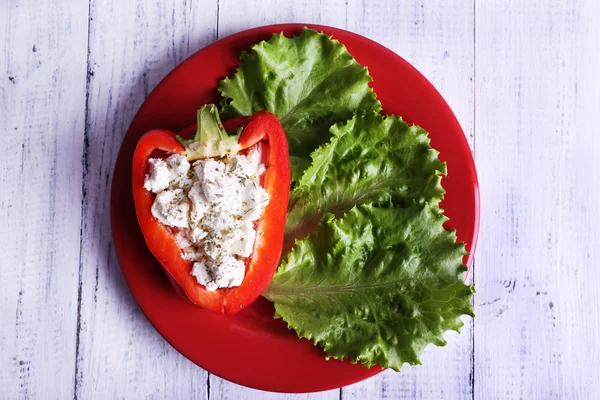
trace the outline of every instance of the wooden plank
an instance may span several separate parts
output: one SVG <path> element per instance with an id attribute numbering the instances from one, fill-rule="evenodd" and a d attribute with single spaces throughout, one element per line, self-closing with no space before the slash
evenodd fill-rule
<path id="1" fill-rule="evenodd" d="M 443 0 L 400 2 L 387 0 L 371 4 L 349 0 L 348 13 L 348 29 L 377 41 L 394 51 L 408 61 L 430 80 L 445 98 L 457 117 L 471 146 L 474 142 L 474 34 L 473 30 L 474 18 L 473 2 L 448 2 Z M 398 373 L 387 371 L 368 380 L 342 389 L 342 398 L 358 400 L 380 398 L 407 399 L 472 399 L 472 319 L 464 318 L 466 324 L 460 335 L 453 332 L 446 334 L 447 347 L 440 348 L 429 346 L 421 357 L 422 365 L 413 367 L 407 365 Z"/>
<path id="2" fill-rule="evenodd" d="M 275 393 L 252 389 L 232 383 L 228 381 L 219 378 L 211 374 L 210 400 L 217 400 L 240 399 L 246 399 L 251 400 L 255 399 L 260 400 L 338 400 L 340 391 L 339 389 L 322 392 L 306 394 L 291 394 Z"/>
<path id="3" fill-rule="evenodd" d="M 147 95 L 162 78 L 187 56 L 216 39 L 216 1 L 190 2 L 171 1 L 151 2 L 124 2 L 114 0 L 91 3 L 89 58 L 89 79 L 85 155 L 86 165 L 82 236 L 81 300 L 79 343 L 77 358 L 76 397 L 83 399 L 99 396 L 103 398 L 146 398 L 207 399 L 207 373 L 183 357 L 164 340 L 147 321 L 134 301 L 124 281 L 114 254 L 109 223 L 109 198 L 112 169 L 123 136 L 133 116 Z"/>
<path id="4" fill-rule="evenodd" d="M 11 1 L 0 4 L 0 43 L 4 44 L 0 63 L 0 130 L 4 147 L 0 169 L 0 241 L 2 249 L 0 284 L 0 381 L 2 397 L 11 399 L 50 398 L 69 398 L 73 396 L 73 378 L 75 350 L 81 194 L 82 156 L 85 103 L 85 81 L 88 5 L 74 0 L 57 4 Z M 65 57 L 69 57 L 70 63 L 64 63 Z"/>
<path id="5" fill-rule="evenodd" d="M 600 119 L 600 38 L 597 28 L 600 23 L 600 4 L 594 0 L 550 2 L 538 0 L 520 4 L 518 8 L 504 1 L 476 2 L 476 157 L 482 190 L 483 213 L 480 246 L 478 252 L 475 343 L 475 397 L 483 399 L 600 399 L 600 382 L 597 378 L 598 338 L 600 334 L 600 272 L 597 267 L 600 254 L 599 214 L 600 142 L 598 131 Z"/>
<path id="6" fill-rule="evenodd" d="M 219 7 L 219 38 L 254 27 L 273 24 L 290 23 L 307 23 L 327 25 L 344 28 L 346 24 L 347 0 L 298 0 L 291 2 L 264 0 L 220 0 Z"/>

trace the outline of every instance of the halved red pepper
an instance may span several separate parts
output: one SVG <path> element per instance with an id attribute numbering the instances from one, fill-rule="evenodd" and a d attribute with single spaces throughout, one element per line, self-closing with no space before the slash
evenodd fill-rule
<path id="1" fill-rule="evenodd" d="M 153 130 L 146 133 L 137 144 L 133 160 L 133 190 L 136 214 L 146 242 L 150 250 L 160 263 L 172 283 L 176 283 L 192 303 L 218 313 L 234 314 L 253 302 L 268 286 L 277 268 L 282 250 L 285 221 L 289 195 L 290 179 L 290 167 L 287 141 L 283 128 L 275 115 L 266 111 L 260 111 L 249 117 L 242 117 L 227 121 L 221 125 L 216 108 L 211 104 L 205 111 L 217 116 L 212 121 L 218 123 L 218 128 L 229 131 L 242 130 L 236 143 L 212 143 L 212 147 L 205 154 L 216 156 L 220 152 L 239 152 L 256 145 L 262 146 L 262 162 L 267 167 L 260 183 L 269 195 L 269 201 L 256 225 L 257 233 L 253 251 L 246 263 L 246 273 L 241 286 L 208 291 L 191 275 L 192 263 L 183 259 L 179 246 L 170 228 L 162 224 L 152 215 L 151 210 L 155 195 L 144 188 L 144 180 L 149 168 L 148 160 L 156 149 L 172 154 L 185 154 L 193 160 L 199 145 L 186 146 L 193 141 L 184 141 L 169 130 Z M 202 125 L 200 109 L 198 116 L 198 126 Z M 196 137 L 204 135 L 199 128 Z M 215 151 L 215 145 L 220 148 Z"/>

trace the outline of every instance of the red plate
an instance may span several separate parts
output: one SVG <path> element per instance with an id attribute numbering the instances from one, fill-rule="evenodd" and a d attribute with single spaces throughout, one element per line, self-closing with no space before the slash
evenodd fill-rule
<path id="1" fill-rule="evenodd" d="M 304 24 L 286 24 L 261 27 L 238 33 L 218 41 L 194 54 L 175 69 L 158 85 L 138 111 L 125 136 L 116 162 L 111 192 L 111 220 L 114 243 L 123 274 L 140 308 L 160 334 L 174 347 L 193 362 L 214 374 L 236 383 L 258 389 L 282 392 L 311 392 L 337 388 L 357 382 L 381 372 L 380 368 L 370 368 L 336 360 L 326 360 L 323 352 L 304 339 L 300 339 L 280 320 L 273 320 L 273 305 L 261 298 L 235 316 L 217 315 L 186 303 L 171 287 L 161 268 L 146 246 L 136 219 L 131 188 L 131 168 L 133 152 L 138 139 L 147 131 L 154 128 L 165 128 L 176 132 L 195 122 L 196 111 L 201 105 L 218 101 L 217 82 L 232 73 L 239 63 L 240 52 L 282 30 L 285 35 L 299 34 Z M 367 66 L 374 80 L 373 87 L 386 113 L 402 115 L 407 122 L 418 124 L 430 132 L 433 147 L 440 151 L 440 157 L 447 162 L 449 173 L 443 184 L 447 192 L 443 205 L 450 219 L 448 226 L 456 229 L 460 241 L 464 241 L 472 253 L 476 243 L 479 220 L 479 199 L 477 179 L 473 161 L 466 139 L 453 113 L 438 92 L 416 69 L 390 50 L 370 40 L 350 32 L 325 26 L 308 25 L 313 28 L 331 35 L 344 44 L 360 64 Z M 472 260 L 470 255 L 466 261 L 469 266 Z"/>

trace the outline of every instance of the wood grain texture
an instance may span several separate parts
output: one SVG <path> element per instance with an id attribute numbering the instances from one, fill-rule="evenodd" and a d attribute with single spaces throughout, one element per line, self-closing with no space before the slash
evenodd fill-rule
<path id="1" fill-rule="evenodd" d="M 158 2 L 123 2 L 116 0 L 40 2 L 0 1 L 0 43 L 4 44 L 0 65 L 0 131 L 7 149 L 0 163 L 0 266 L 0 398 L 253 399 L 600 399 L 595 361 L 600 355 L 600 271 L 597 266 L 600 255 L 600 134 L 600 3 L 594 0 L 535 0 L 524 3 L 502 1 L 346 0 L 169 0 Z M 400 373 L 387 372 L 347 388 L 309 395 L 284 395 L 247 389 L 206 373 L 171 348 L 148 323 L 126 288 L 113 251 L 109 222 L 110 181 L 117 150 L 133 115 L 154 86 L 184 58 L 216 39 L 251 27 L 283 22 L 309 22 L 349 29 L 384 44 L 413 64 L 438 88 L 457 116 L 475 153 L 482 193 L 482 225 L 474 272 L 476 316 L 459 335 L 450 332 L 446 348 L 427 347 L 422 366 L 404 368 Z"/>
<path id="2" fill-rule="evenodd" d="M 477 2 L 476 14 L 476 159 L 481 183 L 483 211 L 476 279 L 475 372 L 475 397 L 483 399 L 600 399 L 600 383 L 597 372 L 600 324 L 598 259 L 600 255 L 599 206 L 600 141 L 597 134 L 600 121 L 600 39 L 597 28 L 600 23 L 600 5 L 597 1 L 533 1 L 516 8 L 503 1 Z"/>
<path id="3" fill-rule="evenodd" d="M 71 54 L 86 54 L 87 5 L 74 1 L 66 1 L 59 4 L 33 4 L 24 0 L 0 3 L 0 42 L 3 46 L 0 62 L 0 130 L 4 149 L 0 166 L 0 244 L 2 251 L 0 262 L 0 382 L 2 398 L 13 399 L 49 398 L 48 399 L 72 398 L 76 330 L 77 280 L 81 194 L 81 159 L 83 143 L 81 135 L 84 123 L 85 79 L 85 58 L 64 65 L 62 61 Z"/>
<path id="4" fill-rule="evenodd" d="M 310 23 L 345 28 L 347 15 L 347 0 L 301 0 L 287 1 L 265 0 L 219 0 L 219 38 L 253 27 L 265 25 L 285 23 Z"/>
<path id="5" fill-rule="evenodd" d="M 148 94 L 165 75 L 190 54 L 216 39 L 216 1 L 190 2 L 171 1 L 151 2 L 124 2 L 116 1 L 92 1 L 90 7 L 87 117 L 84 154 L 84 184 L 80 294 L 79 334 L 76 363 L 77 369 L 75 392 L 76 398 L 173 399 L 207 399 L 208 374 L 187 360 L 168 344 L 150 325 L 134 301 L 126 286 L 113 250 L 109 220 L 109 198 L 112 169 L 123 136 L 136 111 Z"/>

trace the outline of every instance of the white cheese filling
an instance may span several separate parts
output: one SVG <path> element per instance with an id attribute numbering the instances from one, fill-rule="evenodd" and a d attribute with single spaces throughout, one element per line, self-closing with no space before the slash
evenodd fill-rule
<path id="1" fill-rule="evenodd" d="M 254 224 L 260 217 L 269 201 L 268 193 L 259 184 L 260 175 L 264 173 L 265 167 L 260 162 L 261 154 L 255 146 L 245 155 L 232 154 L 220 159 L 208 159 L 198 160 L 191 166 L 186 157 L 175 154 L 164 160 L 152 157 L 149 161 L 149 172 L 145 177 L 144 188 L 157 195 L 152 206 L 152 214 L 158 221 L 174 229 L 176 239 L 181 249 L 183 258 L 193 263 L 192 275 L 210 292 L 220 288 L 240 286 L 245 276 L 245 262 L 252 253 L 256 236 Z"/>

